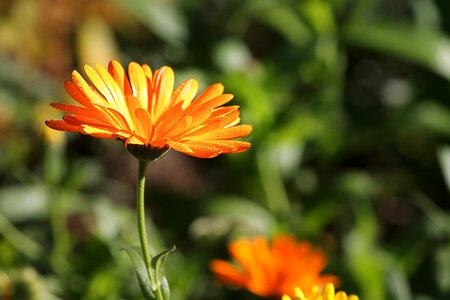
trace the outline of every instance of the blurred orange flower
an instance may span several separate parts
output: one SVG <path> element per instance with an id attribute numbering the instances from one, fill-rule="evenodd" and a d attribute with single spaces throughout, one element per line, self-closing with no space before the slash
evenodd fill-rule
<path id="1" fill-rule="evenodd" d="M 198 89 L 198 82 L 192 79 L 184 81 L 174 91 L 174 72 L 170 67 L 164 66 L 153 72 L 149 66 L 131 62 L 128 67 L 128 77 L 123 68 L 117 61 L 111 61 L 107 68 L 98 64 L 93 68 L 87 65 L 84 69 L 93 86 L 89 85 L 77 71 L 73 71 L 72 80 L 65 83 L 67 93 L 82 106 L 77 106 L 53 102 L 51 106 L 69 113 L 60 120 L 47 120 L 46 125 L 56 130 L 78 132 L 100 138 L 118 138 L 124 141 L 126 146 L 135 145 L 161 149 L 171 149 L 193 156 L 203 158 L 211 158 L 223 153 L 241 152 L 250 148 L 250 143 L 236 140 L 249 134 L 252 130 L 251 125 L 237 125 L 240 121 L 239 106 L 222 106 L 234 97 L 230 94 L 223 94 L 224 86 L 219 83 L 213 84 L 194 99 Z"/>
<path id="2" fill-rule="evenodd" d="M 274 238 L 270 247 L 268 240 L 261 236 L 250 239 L 242 239 L 234 241 L 230 243 L 228 249 L 231 255 L 239 265 L 239 268 L 224 260 L 213 260 L 210 265 L 210 269 L 222 283 L 245 288 L 255 294 L 263 297 L 276 296 L 281 296 L 285 294 L 291 295 L 297 286 L 303 290 L 309 290 L 316 285 L 322 286 L 327 283 L 337 284 L 339 280 L 336 276 L 330 275 L 320 275 L 327 263 L 326 257 L 322 251 L 314 249 L 310 243 L 306 241 L 298 241 L 292 236 L 281 235 Z"/>
<path id="3" fill-rule="evenodd" d="M 359 300 L 359 297 L 355 295 L 348 295 L 344 292 L 340 291 L 335 293 L 334 285 L 328 282 L 322 290 L 317 286 L 313 286 L 309 294 L 305 294 L 299 287 L 295 288 L 294 295 L 292 299 L 289 295 L 284 295 L 281 300 Z"/>

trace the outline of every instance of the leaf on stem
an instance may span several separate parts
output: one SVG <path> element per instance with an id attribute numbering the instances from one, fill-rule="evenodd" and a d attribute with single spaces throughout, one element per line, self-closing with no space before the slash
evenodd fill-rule
<path id="1" fill-rule="evenodd" d="M 141 289 L 146 300 L 151 300 L 155 299 L 155 297 L 147 270 L 145 263 L 140 254 L 138 250 L 133 247 L 122 248 L 127 253 L 132 263 L 133 269 L 135 270 L 138 281 Z"/>
<path id="2" fill-rule="evenodd" d="M 169 253 L 173 252 L 176 248 L 174 245 L 172 247 L 165 250 L 156 255 L 156 256 L 152 258 L 151 263 L 152 268 L 154 272 L 154 277 L 155 275 L 154 281 L 163 294 L 163 298 L 165 299 L 169 299 L 170 291 L 168 283 L 164 275 L 165 265 L 166 260 Z"/>

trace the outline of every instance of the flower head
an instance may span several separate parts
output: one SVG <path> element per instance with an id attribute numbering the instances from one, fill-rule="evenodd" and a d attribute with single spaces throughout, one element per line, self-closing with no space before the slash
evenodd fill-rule
<path id="1" fill-rule="evenodd" d="M 295 237 L 282 235 L 274 238 L 270 247 L 267 240 L 261 236 L 251 239 L 241 239 L 230 243 L 228 249 L 231 255 L 240 266 L 236 267 L 227 261 L 219 260 L 213 260 L 210 265 L 211 270 L 218 278 L 223 283 L 245 288 L 253 293 L 257 295 L 266 297 L 271 296 L 281 296 L 285 294 L 291 294 L 295 287 L 299 287 L 303 290 L 310 290 L 313 286 L 317 285 L 321 286 L 329 282 L 337 284 L 339 280 L 336 276 L 320 274 L 327 264 L 326 258 L 323 252 L 314 248 L 306 241 L 296 241 Z"/>
<path id="2" fill-rule="evenodd" d="M 305 295 L 303 291 L 300 288 L 296 287 L 294 291 L 294 295 L 292 299 L 289 295 L 283 295 L 282 300 L 359 300 L 358 296 L 354 295 L 348 295 L 344 292 L 340 291 L 335 293 L 334 285 L 328 282 L 322 290 L 317 286 L 313 286 L 308 294 Z"/>
<path id="3" fill-rule="evenodd" d="M 84 69 L 92 84 L 88 84 L 77 71 L 73 71 L 71 80 L 64 84 L 69 95 L 82 106 L 78 106 L 52 102 L 51 106 L 69 113 L 60 120 L 47 120 L 46 125 L 56 130 L 78 132 L 100 138 L 118 138 L 125 142 L 126 146 L 133 145 L 156 149 L 173 149 L 195 157 L 208 158 L 224 153 L 242 152 L 250 148 L 250 143 L 236 140 L 249 134 L 252 130 L 251 125 L 237 125 L 240 121 L 239 106 L 222 106 L 234 97 L 230 94 L 223 94 L 224 88 L 220 82 L 212 85 L 196 97 L 199 82 L 192 79 L 184 81 L 174 90 L 174 72 L 169 66 L 162 67 L 153 72 L 149 66 L 131 62 L 128 67 L 128 77 L 118 61 L 111 61 L 107 68 L 98 64 L 93 68 L 87 65 Z"/>

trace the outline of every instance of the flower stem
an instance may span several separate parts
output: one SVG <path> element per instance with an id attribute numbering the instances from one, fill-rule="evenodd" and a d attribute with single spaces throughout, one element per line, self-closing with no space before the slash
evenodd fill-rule
<path id="1" fill-rule="evenodd" d="M 145 218 L 145 200 L 144 196 L 145 188 L 145 176 L 147 168 L 149 161 L 139 160 L 138 180 L 137 185 L 136 195 L 137 217 L 138 228 L 141 247 L 146 267 L 150 278 L 151 261 L 151 257 L 148 248 L 147 235 L 146 231 Z"/>
<path id="2" fill-rule="evenodd" d="M 166 300 L 162 291 L 159 278 L 152 276 L 151 256 L 148 249 L 148 245 L 146 229 L 145 216 L 145 177 L 147 168 L 150 161 L 146 160 L 142 160 L 138 159 L 139 163 L 138 172 L 138 178 L 136 194 L 137 215 L 137 219 L 140 242 L 145 264 L 147 271 L 148 276 L 151 283 L 157 285 L 151 289 L 156 288 L 155 293 L 156 300 Z"/>

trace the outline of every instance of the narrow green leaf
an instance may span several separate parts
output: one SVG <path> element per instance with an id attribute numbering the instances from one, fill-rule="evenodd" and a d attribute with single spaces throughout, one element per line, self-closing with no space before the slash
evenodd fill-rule
<path id="1" fill-rule="evenodd" d="M 343 40 L 350 45 L 367 48 L 385 53 L 389 53 L 420 65 L 424 66 L 450 80 L 450 70 L 449 66 L 450 58 L 450 41 L 446 35 L 440 32 L 425 30 L 411 24 L 393 23 L 384 22 L 380 23 L 369 23 L 358 21 L 350 21 L 342 30 L 343 36 Z"/>
<path id="2" fill-rule="evenodd" d="M 169 299 L 170 293 L 170 291 L 168 283 L 165 277 L 164 276 L 165 264 L 168 254 L 172 252 L 177 248 L 174 245 L 170 248 L 166 249 L 158 254 L 154 257 L 153 257 L 151 261 L 151 265 L 154 271 L 154 277 L 155 275 L 154 281 L 163 294 L 163 298 L 165 299 Z"/>
<path id="3" fill-rule="evenodd" d="M 40 244 L 35 241 L 31 239 L 23 233 L 17 228 L 16 228 L 12 222 L 0 214 L 0 235 L 15 247 L 19 251 L 31 258 L 36 259 L 40 257 L 43 253 L 43 249 Z"/>
<path id="4" fill-rule="evenodd" d="M 131 247 L 121 249 L 127 253 L 132 263 L 133 269 L 135 270 L 138 281 L 143 294 L 146 300 L 152 300 L 156 298 L 152 290 L 152 286 L 145 264 L 140 253 L 135 248 Z"/>

